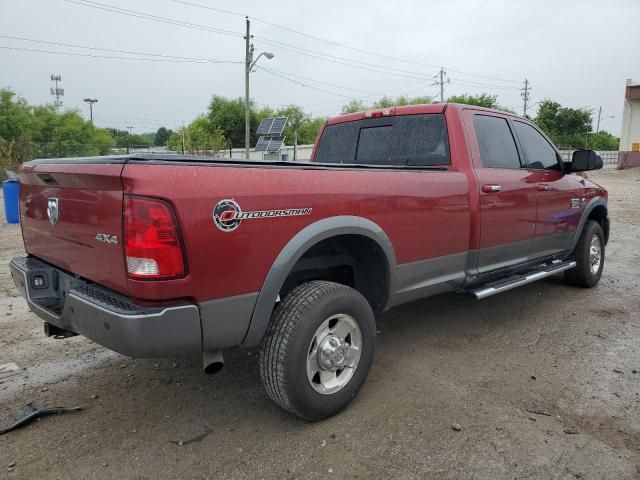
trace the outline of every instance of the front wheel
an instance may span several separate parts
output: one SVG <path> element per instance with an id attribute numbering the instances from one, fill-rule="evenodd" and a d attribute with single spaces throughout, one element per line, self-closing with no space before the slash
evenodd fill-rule
<path id="1" fill-rule="evenodd" d="M 590 219 L 584 227 L 580 238 L 577 244 L 572 258 L 576 261 L 576 267 L 570 270 L 565 271 L 565 278 L 570 284 L 587 288 L 594 287 L 600 279 L 604 267 L 605 253 L 604 235 L 601 227 L 599 223 Z"/>
<path id="2" fill-rule="evenodd" d="M 304 419 L 315 421 L 334 415 L 346 407 L 355 396 L 365 381 L 373 359 L 376 331 L 374 315 L 368 302 L 359 292 L 345 285 L 326 281 L 310 281 L 293 289 L 276 308 L 263 341 L 259 355 L 259 364 L 261 380 L 269 397 L 282 408 Z"/>

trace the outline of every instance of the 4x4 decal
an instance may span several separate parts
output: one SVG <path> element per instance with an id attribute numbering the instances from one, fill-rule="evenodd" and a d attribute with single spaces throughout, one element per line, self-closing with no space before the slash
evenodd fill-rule
<path id="1" fill-rule="evenodd" d="M 227 232 L 235 230 L 240 224 L 242 220 L 297 216 L 310 215 L 313 208 L 296 208 L 273 210 L 242 211 L 238 203 L 231 199 L 225 199 L 218 202 L 214 208 L 213 213 L 213 219 L 216 226 L 221 230 Z"/>

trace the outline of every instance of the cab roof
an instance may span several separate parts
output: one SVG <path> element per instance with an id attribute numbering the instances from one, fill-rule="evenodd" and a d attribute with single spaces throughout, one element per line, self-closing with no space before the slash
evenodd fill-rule
<path id="1" fill-rule="evenodd" d="M 393 116 L 421 114 L 433 114 L 444 113 L 445 110 L 450 109 L 460 110 L 467 109 L 481 110 L 491 112 L 499 113 L 505 115 L 517 116 L 508 112 L 471 105 L 452 103 L 433 103 L 431 104 L 423 104 L 400 106 L 394 106 L 386 108 L 378 108 L 336 116 L 328 119 L 326 125 L 336 124 L 369 118 Z"/>

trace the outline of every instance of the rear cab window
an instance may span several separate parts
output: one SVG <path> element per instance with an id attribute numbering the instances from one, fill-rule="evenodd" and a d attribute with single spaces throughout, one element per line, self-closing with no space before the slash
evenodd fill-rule
<path id="1" fill-rule="evenodd" d="M 444 114 L 414 114 L 366 119 L 334 124 L 326 126 L 319 141 L 313 162 L 322 163 L 401 166 L 443 166 L 450 165 L 449 145 Z"/>

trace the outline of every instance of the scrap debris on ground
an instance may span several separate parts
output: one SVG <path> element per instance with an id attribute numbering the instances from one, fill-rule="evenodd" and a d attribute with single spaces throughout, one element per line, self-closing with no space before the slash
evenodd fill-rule
<path id="1" fill-rule="evenodd" d="M 82 407 L 50 407 L 32 402 L 30 402 L 23 407 L 18 414 L 14 423 L 4 428 L 0 428 L 0 435 L 2 435 L 26 425 L 36 419 L 51 415 L 57 415 L 69 412 L 73 412 L 82 410 Z"/>

